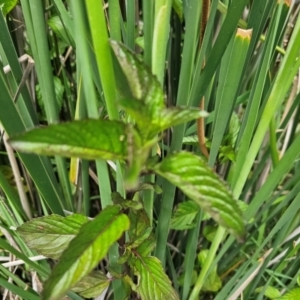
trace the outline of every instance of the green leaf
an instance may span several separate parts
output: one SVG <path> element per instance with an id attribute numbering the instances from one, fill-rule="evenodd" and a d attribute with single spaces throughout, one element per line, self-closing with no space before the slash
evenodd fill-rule
<path id="1" fill-rule="evenodd" d="M 140 256 L 145 257 L 149 256 L 154 249 L 156 245 L 156 241 L 155 237 L 153 233 L 151 233 L 149 237 L 142 242 L 136 249 L 136 251 Z"/>
<path id="2" fill-rule="evenodd" d="M 152 117 L 159 113 L 161 109 L 165 107 L 164 100 L 164 95 L 159 83 L 156 78 L 151 72 L 147 66 L 138 59 L 134 53 L 133 53 L 123 45 L 114 41 L 111 41 L 111 46 L 121 68 L 121 69 L 125 76 L 130 90 L 130 94 L 127 94 L 126 97 L 131 98 L 142 101 L 144 103 L 150 108 L 151 116 Z"/>
<path id="3" fill-rule="evenodd" d="M 222 286 L 222 282 L 220 277 L 218 276 L 217 271 L 217 267 L 214 267 L 209 274 L 205 281 L 203 285 L 203 289 L 209 291 L 213 292 L 217 292 Z M 202 250 L 198 255 L 198 259 L 201 266 L 202 268 L 204 264 L 204 263 L 207 259 L 208 253 L 210 251 L 206 250 Z"/>
<path id="4" fill-rule="evenodd" d="M 178 125 L 189 121 L 208 116 L 208 113 L 197 108 L 189 107 L 183 107 L 161 108 L 161 110 L 154 115 L 151 113 L 152 108 L 148 105 L 138 100 L 125 98 L 120 100 L 121 105 L 135 120 L 137 124 L 140 134 L 146 139 L 152 139 L 159 133 L 170 127 Z"/>
<path id="5" fill-rule="evenodd" d="M 139 137 L 135 130 L 130 125 L 115 121 L 89 119 L 59 124 L 51 125 L 45 128 L 36 129 L 19 135 L 10 139 L 10 142 L 15 149 L 24 152 L 32 152 L 44 155 L 58 155 L 70 157 L 78 157 L 88 159 L 132 159 L 133 154 L 132 151 L 139 148 Z"/>
<path id="6" fill-rule="evenodd" d="M 267 287 L 264 292 L 264 296 L 270 299 L 276 299 L 281 296 L 281 294 L 279 290 L 271 286 L 267 286 Z M 263 287 L 259 287 L 255 289 L 256 294 L 257 293 L 261 293 L 261 292 L 265 287 L 261 286 Z"/>
<path id="7" fill-rule="evenodd" d="M 25 241 L 28 247 L 47 257 L 54 259 L 58 259 L 61 255 L 63 251 L 67 248 L 70 242 L 78 233 L 83 224 L 88 223 L 88 218 L 82 215 L 74 214 L 66 217 L 64 217 L 57 215 L 52 215 L 34 219 L 21 225 L 17 230 L 21 236 Z"/>
<path id="8" fill-rule="evenodd" d="M 300 299 L 300 288 L 296 288 L 288 292 L 282 296 L 278 298 L 275 299 L 278 300 L 296 300 Z"/>
<path id="9" fill-rule="evenodd" d="M 195 201 L 204 211 L 208 213 L 222 226 L 229 229 L 236 237 L 241 238 L 244 234 L 244 223 L 242 217 L 242 213 L 240 210 L 236 200 L 234 200 L 228 188 L 225 184 L 205 162 L 200 157 L 188 152 L 179 152 L 174 154 L 167 156 L 163 161 L 152 168 L 154 172 L 165 178 L 178 187 L 191 199 Z"/>
<path id="10" fill-rule="evenodd" d="M 142 136 L 147 140 L 151 131 L 157 133 L 157 128 L 153 129 L 150 125 L 154 120 L 158 120 L 161 112 L 165 108 L 164 99 L 164 95 L 161 87 L 155 76 L 151 72 L 148 67 L 144 64 L 129 50 L 123 45 L 114 41 L 111 41 L 111 46 L 117 59 L 116 69 L 121 69 L 120 73 L 116 71 L 119 78 L 117 81 L 119 90 L 121 95 L 120 103 L 127 113 L 133 117 Z"/>
<path id="11" fill-rule="evenodd" d="M 232 147 L 230 146 L 221 146 L 219 150 L 219 154 L 218 157 L 220 159 L 221 163 L 226 163 L 224 162 L 230 161 L 235 162 L 235 153 Z"/>
<path id="12" fill-rule="evenodd" d="M 229 145 L 233 148 L 235 147 L 236 139 L 237 141 L 238 134 L 240 130 L 240 121 L 238 116 L 234 111 L 231 116 L 231 117 L 229 125 L 229 130 L 228 139 Z"/>
<path id="13" fill-rule="evenodd" d="M 197 108 L 189 107 L 175 107 L 163 110 L 162 111 L 160 115 L 159 124 L 162 130 L 169 128 L 169 127 L 178 125 L 182 123 L 197 119 L 201 117 L 207 117 L 208 113 Z"/>
<path id="14" fill-rule="evenodd" d="M 193 136 L 188 136 L 184 137 L 182 143 L 188 145 L 192 145 L 194 146 L 199 145 L 198 138 L 198 136 L 196 135 L 191 135 Z"/>
<path id="15" fill-rule="evenodd" d="M 90 274 L 86 276 L 75 285 L 72 289 L 73 292 L 79 293 L 82 297 L 89 298 L 93 298 L 98 296 L 102 294 L 105 289 L 110 285 L 111 279 L 107 278 L 101 271 L 94 271 L 90 273 Z"/>
<path id="16" fill-rule="evenodd" d="M 141 62 L 135 55 L 122 44 L 112 41 L 111 45 L 119 64 L 118 67 L 120 67 L 125 77 L 118 80 L 119 84 L 119 89 L 122 96 L 120 100 L 120 104 L 130 116 L 134 118 L 141 136 L 146 140 L 152 139 L 160 132 L 172 126 L 203 117 L 207 116 L 207 113 L 201 111 L 197 108 L 177 107 L 167 109 L 164 102 L 164 95 L 160 85 L 156 78 L 151 72 L 146 65 Z M 123 88 L 127 85 L 129 88 Z"/>
<path id="17" fill-rule="evenodd" d="M 63 86 L 59 77 L 53 76 L 53 79 L 55 91 L 55 97 L 58 107 L 59 111 L 61 110 L 63 103 L 64 86 Z M 42 111 L 42 118 L 46 120 L 46 114 L 44 102 L 48 100 L 44 100 L 43 97 L 39 83 L 37 86 L 36 84 L 36 91 L 38 103 Z"/>
<path id="18" fill-rule="evenodd" d="M 49 19 L 48 20 L 48 24 L 55 34 L 62 40 L 67 44 L 70 44 L 70 37 L 71 37 L 70 33 L 66 31 L 66 27 L 63 25 L 59 16 L 53 16 Z"/>
<path id="19" fill-rule="evenodd" d="M 4 16 L 5 16 L 16 6 L 18 1 L 16 0 L 0 0 L 0 7 Z"/>
<path id="20" fill-rule="evenodd" d="M 150 223 L 149 218 L 147 214 L 144 210 L 131 210 L 129 214 L 130 224 L 130 228 L 128 232 L 128 237 L 129 235 L 130 242 L 128 245 L 132 248 L 136 248 L 145 240 L 149 237 L 152 231 L 152 227 L 150 227 Z"/>
<path id="21" fill-rule="evenodd" d="M 183 7 L 182 0 L 173 0 L 173 8 L 176 13 L 178 16 L 181 22 L 183 19 Z"/>
<path id="22" fill-rule="evenodd" d="M 128 217 L 120 212 L 120 207 L 116 206 L 109 206 L 102 211 L 93 221 L 85 223 L 76 237 L 70 242 L 69 246 L 62 255 L 58 264 L 54 269 L 48 280 L 45 282 L 43 294 L 45 300 L 50 300 L 60 299 L 61 296 L 89 273 L 98 264 L 100 260 L 104 258 L 111 246 L 115 242 L 120 238 L 124 231 L 129 229 L 129 221 Z"/>
<path id="23" fill-rule="evenodd" d="M 136 291 L 138 293 L 142 300 L 161 300 L 170 299 L 174 300 L 179 298 L 176 292 L 173 288 L 169 279 L 165 273 L 159 260 L 155 257 L 143 257 L 139 256 L 131 260 L 132 265 L 137 273 L 138 279 L 138 285 Z"/>
<path id="24" fill-rule="evenodd" d="M 197 270 L 193 270 L 192 272 L 191 281 L 191 285 L 192 287 L 195 283 L 197 279 L 198 275 L 196 271 Z M 184 279 L 186 274 L 184 273 L 182 273 L 178 278 L 178 283 L 180 286 L 184 286 Z"/>
<path id="25" fill-rule="evenodd" d="M 151 234 L 153 229 L 150 227 L 148 227 L 141 235 L 137 236 L 134 240 L 130 242 L 129 247 L 132 248 L 136 248 L 147 239 L 148 239 Z"/>
<path id="26" fill-rule="evenodd" d="M 193 222 L 199 210 L 199 206 L 193 201 L 186 201 L 181 203 L 177 206 L 177 207 L 171 219 L 170 225 L 170 229 L 181 230 L 189 229 L 194 227 L 195 226 L 194 222 Z"/>
<path id="27" fill-rule="evenodd" d="M 208 241 L 213 242 L 214 239 L 217 231 L 217 227 L 208 225 L 206 225 L 203 230 L 203 234 Z M 225 239 L 225 236 L 224 237 Z"/>

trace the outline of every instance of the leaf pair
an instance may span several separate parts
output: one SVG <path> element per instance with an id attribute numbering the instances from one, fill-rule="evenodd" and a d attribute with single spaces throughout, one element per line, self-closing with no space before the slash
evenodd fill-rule
<path id="1" fill-rule="evenodd" d="M 170 127 L 202 117 L 207 116 L 207 113 L 195 108 L 181 107 L 167 108 L 164 102 L 164 95 L 161 87 L 156 77 L 151 74 L 150 70 L 140 61 L 124 46 L 111 40 L 111 45 L 117 60 L 116 69 L 122 72 L 116 72 L 119 76 L 118 84 L 121 95 L 120 104 L 126 112 L 134 118 L 138 130 L 142 138 L 145 142 L 150 141 L 158 134 L 164 130 Z M 125 86 L 128 88 L 123 88 Z"/>
<path id="2" fill-rule="evenodd" d="M 90 274 L 89 277 L 97 285 L 89 283 L 88 288 L 85 282 L 89 279 L 83 277 L 89 274 L 106 255 L 111 245 L 117 241 L 125 231 L 129 229 L 129 220 L 127 216 L 121 213 L 120 206 L 110 206 L 103 210 L 94 220 L 90 221 L 85 217 L 77 214 L 72 215 L 65 218 L 55 215 L 39 218 L 24 224 L 17 229 L 22 236 L 29 247 L 50 258 L 59 259 L 59 262 L 54 269 L 44 286 L 43 295 L 45 300 L 50 300 L 59 299 L 72 287 L 77 283 L 75 291 L 80 292 L 84 295 L 90 295 L 108 286 L 110 281 L 98 272 Z"/>

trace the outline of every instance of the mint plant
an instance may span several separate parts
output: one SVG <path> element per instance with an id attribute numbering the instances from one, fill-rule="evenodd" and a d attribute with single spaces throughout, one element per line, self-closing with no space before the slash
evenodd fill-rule
<path id="1" fill-rule="evenodd" d="M 197 108 L 185 107 L 167 108 L 164 102 L 164 94 L 157 79 L 141 61 L 122 44 L 112 41 L 111 45 L 115 58 L 120 97 L 119 107 L 130 117 L 129 122 L 89 119 L 57 124 L 29 131 L 11 138 L 10 143 L 17 151 L 47 155 L 58 155 L 93 160 L 108 160 L 119 161 L 122 167 L 125 190 L 134 197 L 130 199 L 124 198 L 119 194 L 112 194 L 114 204 L 103 208 L 99 215 L 92 220 L 77 214 L 65 217 L 53 215 L 35 219 L 20 226 L 18 232 L 30 248 L 47 257 L 60 260 L 45 283 L 43 293 L 44 299 L 60 299 L 70 288 L 85 296 L 88 291 L 80 288 L 88 275 L 94 283 L 89 287 L 94 293 L 88 293 L 89 297 L 99 294 L 114 280 L 121 280 L 129 287 L 128 292 L 136 293 L 141 299 L 179 299 L 159 260 L 151 255 L 156 245 L 149 216 L 144 209 L 139 194 L 143 188 L 142 184 L 143 173 L 161 176 L 177 187 L 200 208 L 239 239 L 243 238 L 245 231 L 242 213 L 236 201 L 232 196 L 227 186 L 206 163 L 203 159 L 194 153 L 183 151 L 172 153 L 160 161 L 152 150 L 163 136 L 163 132 L 169 128 L 208 115 Z M 107 263 L 106 268 L 110 275 L 97 272 L 95 268 L 107 255 L 112 245 L 117 243 L 120 255 L 117 264 L 122 265 L 121 272 L 115 271 L 115 266 Z"/>

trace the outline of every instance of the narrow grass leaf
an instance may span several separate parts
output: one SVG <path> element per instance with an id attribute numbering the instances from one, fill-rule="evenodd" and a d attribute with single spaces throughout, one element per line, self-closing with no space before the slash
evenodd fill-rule
<path id="1" fill-rule="evenodd" d="M 93 298 L 98 296 L 102 294 L 107 287 L 108 289 L 109 283 L 110 285 L 111 280 L 107 277 L 100 271 L 94 271 L 90 273 L 90 274 L 86 276 L 73 287 L 72 290 L 73 291 L 79 294 L 83 297 L 88 298 Z"/>
<path id="2" fill-rule="evenodd" d="M 120 238 L 124 231 L 129 229 L 129 221 L 128 217 L 120 212 L 120 208 L 117 206 L 109 206 L 100 213 L 94 220 L 83 225 L 79 233 L 70 243 L 68 248 L 62 255 L 59 262 L 46 282 L 44 286 L 43 295 L 45 300 L 50 300 L 60 299 L 65 293 L 68 290 L 88 274 L 92 271 L 92 270 L 107 253 L 114 242 L 115 242 Z"/>
<path id="3" fill-rule="evenodd" d="M 168 43 L 169 39 L 170 31 L 170 21 L 172 4 L 172 0 L 155 0 L 155 7 L 154 28 L 153 32 L 152 55 L 152 71 L 157 77 L 162 86 L 163 82 L 165 72 L 165 63 Z"/>
<path id="4" fill-rule="evenodd" d="M 229 229 L 236 237 L 241 238 L 244 233 L 244 225 L 241 212 L 236 200 L 234 200 L 228 188 L 214 172 L 206 164 L 201 158 L 191 153 L 185 152 L 179 152 L 165 158 L 162 162 L 154 167 L 154 172 L 165 178 L 178 187 L 190 198 L 196 202 L 204 211 L 208 213 L 222 226 Z"/>
<path id="5" fill-rule="evenodd" d="M 134 129 L 129 125 L 115 121 L 99 120 L 83 120 L 60 124 L 52 125 L 46 128 L 41 128 L 30 131 L 10 139 L 12 146 L 16 149 L 25 152 L 32 152 L 44 155 L 58 155 L 70 157 L 78 157 L 88 159 L 126 159 L 128 155 L 129 139 L 130 141 L 130 146 L 138 144 L 138 136 Z"/>
<path id="6" fill-rule="evenodd" d="M 220 146 L 230 120 L 236 99 L 242 77 L 241 77 L 250 41 L 252 30 L 246 30 L 238 29 L 236 34 L 229 47 L 228 47 L 221 64 L 219 81 L 217 93 L 217 101 L 216 114 L 214 122 L 214 128 L 212 136 L 212 143 L 209 158 L 209 164 L 214 165 L 216 159 L 219 151 Z"/>
<path id="7" fill-rule="evenodd" d="M 174 213 L 171 220 L 170 225 L 170 229 L 181 230 L 189 229 L 194 227 L 195 225 L 194 221 L 196 216 L 199 211 L 199 207 L 198 204 L 193 201 L 189 200 L 191 201 L 186 201 L 179 204 Z"/>
<path id="8" fill-rule="evenodd" d="M 40 300 L 41 298 L 36 293 L 31 291 L 27 291 L 20 287 L 19 287 L 16 285 L 9 282 L 1 276 L 0 279 L 0 286 L 8 290 L 16 295 L 21 297 L 22 299 L 29 300 Z"/>
<path id="9" fill-rule="evenodd" d="M 176 292 L 172 287 L 171 283 L 169 279 L 166 275 L 159 260 L 154 257 L 136 257 L 136 259 L 132 262 L 134 267 L 138 273 L 139 280 L 136 292 L 138 293 L 142 300 L 154 300 L 152 299 L 161 300 L 170 299 L 174 300 L 179 298 Z"/>
<path id="10" fill-rule="evenodd" d="M 88 222 L 88 218 L 84 216 L 78 214 L 74 214 L 66 217 L 64 217 L 57 215 L 52 215 L 44 217 L 34 219 L 20 226 L 17 230 L 26 243 L 28 247 L 47 257 L 54 259 L 58 259 L 66 248 L 67 248 L 70 242 L 78 233 L 82 225 Z"/>

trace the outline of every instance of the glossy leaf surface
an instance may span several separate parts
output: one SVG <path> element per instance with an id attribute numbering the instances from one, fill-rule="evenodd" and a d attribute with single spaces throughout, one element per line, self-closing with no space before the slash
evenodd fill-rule
<path id="1" fill-rule="evenodd" d="M 78 157 L 88 159 L 126 159 L 133 155 L 131 152 L 139 143 L 139 138 L 135 130 L 129 125 L 115 121 L 98 120 L 91 119 L 53 125 L 51 125 L 49 127 L 36 129 L 17 136 L 11 139 L 10 142 L 15 149 L 25 152 L 32 152 L 44 155 L 58 155 L 70 157 Z"/>
<path id="2" fill-rule="evenodd" d="M 236 236 L 240 238 L 244 235 L 244 225 L 241 212 L 236 200 L 234 200 L 228 188 L 214 172 L 200 157 L 188 152 L 178 152 L 165 158 L 161 163 L 156 165 L 153 169 L 156 173 L 165 178 L 178 187 L 191 199 L 195 201 L 204 211 L 208 213 L 221 225 L 228 229 Z"/>
<path id="3" fill-rule="evenodd" d="M 120 208 L 117 206 L 109 206 L 100 213 L 94 220 L 83 225 L 79 233 L 71 242 L 66 250 L 62 255 L 58 264 L 54 269 L 44 286 L 43 295 L 45 300 L 50 300 L 60 299 L 61 296 L 83 278 L 92 271 L 94 267 L 98 264 L 100 260 L 104 258 L 113 243 L 117 241 L 120 238 L 124 231 L 129 229 L 129 221 L 128 217 L 120 212 Z"/>

